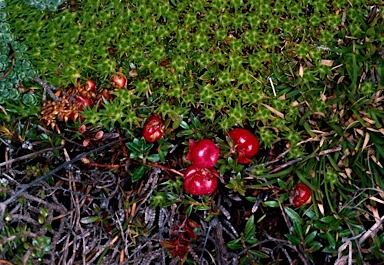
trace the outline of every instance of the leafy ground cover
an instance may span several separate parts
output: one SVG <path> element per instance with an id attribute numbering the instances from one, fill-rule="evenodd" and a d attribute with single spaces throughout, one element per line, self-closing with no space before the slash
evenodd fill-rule
<path id="1" fill-rule="evenodd" d="M 384 42 L 383 9 L 381 1 L 241 1 L 117 1 L 32 1 L 10 0 L 0 2 L 0 134 L 1 138 L 0 227 L 0 263 L 7 264 L 344 264 L 377 264 L 384 259 L 382 225 L 383 216 L 383 110 L 384 60 L 382 47 Z M 183 186 L 184 173 L 192 163 L 187 154 L 192 140 L 197 141 L 209 138 L 220 150 L 219 158 L 214 164 L 219 176 L 217 189 L 209 195 L 193 196 Z M 236 128 L 245 128 L 259 138 L 260 150 L 255 156 L 246 157 L 251 163 L 241 163 L 229 132 Z M 149 142 L 143 136 L 143 125 L 154 116 L 164 124 L 163 136 L 157 141 Z M 295 200 L 293 196 L 305 185 L 311 192 L 310 200 Z M 116 88 L 116 75 L 127 78 L 127 83 Z M 79 96 L 95 100 L 79 107 Z M 95 92 L 87 85 L 90 78 L 96 82 Z"/>

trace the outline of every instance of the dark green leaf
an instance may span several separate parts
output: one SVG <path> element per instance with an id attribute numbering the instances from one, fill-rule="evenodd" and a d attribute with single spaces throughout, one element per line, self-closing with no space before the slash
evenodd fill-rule
<path id="1" fill-rule="evenodd" d="M 293 210 L 290 208 L 284 208 L 284 210 L 288 216 L 289 216 L 292 221 L 292 222 L 296 222 L 301 224 L 303 223 L 303 219 Z"/>
<path id="2" fill-rule="evenodd" d="M 336 247 L 336 240 L 335 238 L 331 233 L 327 232 L 326 235 L 329 243 L 329 247 L 333 249 L 337 248 Z"/>
<path id="3" fill-rule="evenodd" d="M 259 258 L 270 258 L 269 255 L 268 255 L 263 252 L 259 251 L 251 250 L 250 253 L 255 256 Z"/>
<path id="4" fill-rule="evenodd" d="M 300 238 L 297 237 L 293 235 L 289 234 L 285 234 L 285 235 L 291 242 L 293 246 L 297 246 L 297 245 L 301 244 L 301 242 Z"/>
<path id="5" fill-rule="evenodd" d="M 249 239 L 253 236 L 254 236 L 256 228 L 254 222 L 254 215 L 251 215 L 251 216 L 248 220 L 246 224 L 245 229 L 244 231 L 245 235 L 244 239 L 245 241 Z"/>
<path id="6" fill-rule="evenodd" d="M 148 167 L 146 166 L 139 166 L 134 172 L 132 176 L 132 182 L 135 182 L 141 179 L 141 178 L 146 171 Z"/>
<path id="7" fill-rule="evenodd" d="M 293 230 L 300 238 L 303 237 L 303 229 L 299 222 L 293 222 Z"/>
<path id="8" fill-rule="evenodd" d="M 240 239 L 235 239 L 237 240 L 233 240 L 231 241 L 226 244 L 228 248 L 230 248 L 232 250 L 239 250 L 243 249 L 243 248 L 240 242 Z"/>
<path id="9" fill-rule="evenodd" d="M 314 241 L 313 241 L 309 243 L 308 246 L 305 247 L 310 250 L 311 253 L 318 251 L 319 249 L 323 247 L 323 246 L 320 242 Z"/>
<path id="10" fill-rule="evenodd" d="M 245 241 L 245 242 L 250 245 L 252 245 L 256 244 L 259 240 L 253 237 L 248 239 Z"/>
<path id="11" fill-rule="evenodd" d="M 316 236 L 317 235 L 317 231 L 314 231 L 312 232 L 305 237 L 305 241 L 304 241 L 306 245 L 312 242 Z"/>

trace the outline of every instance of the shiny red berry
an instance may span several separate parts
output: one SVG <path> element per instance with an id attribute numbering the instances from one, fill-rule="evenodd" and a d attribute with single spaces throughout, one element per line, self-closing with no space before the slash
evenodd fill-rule
<path id="1" fill-rule="evenodd" d="M 219 147 L 215 145 L 213 141 L 209 139 L 203 139 L 196 143 L 193 139 L 189 141 L 189 148 L 188 153 L 186 157 L 186 159 L 192 162 L 196 167 L 201 168 L 209 168 L 214 167 L 219 157 L 220 151 Z"/>
<path id="2" fill-rule="evenodd" d="M 165 127 L 161 119 L 155 116 L 150 116 L 146 121 L 143 128 L 143 136 L 146 141 L 150 143 L 156 142 L 157 141 L 163 136 L 165 129 Z"/>
<path id="3" fill-rule="evenodd" d="M 252 162 L 251 158 L 257 154 L 259 150 L 260 145 L 258 140 L 254 134 L 247 130 L 242 128 L 237 128 L 235 129 L 230 131 L 229 134 L 230 138 L 233 140 L 234 144 L 234 149 L 236 150 L 232 151 L 237 153 L 237 162 L 241 164 L 248 164 Z"/>
<path id="4" fill-rule="evenodd" d="M 187 169 L 184 175 L 184 189 L 189 193 L 193 195 L 209 195 L 213 193 L 217 189 L 218 183 L 218 179 L 219 175 L 215 168 L 199 168 L 194 165 L 190 165 Z"/>
<path id="5" fill-rule="evenodd" d="M 294 206 L 299 207 L 303 205 L 309 204 L 311 201 L 311 195 L 312 193 L 308 186 L 302 183 L 299 183 L 292 187 L 290 194 L 290 201 Z"/>

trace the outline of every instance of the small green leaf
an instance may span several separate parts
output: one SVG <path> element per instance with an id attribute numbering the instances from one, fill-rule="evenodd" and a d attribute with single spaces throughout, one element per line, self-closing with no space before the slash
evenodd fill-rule
<path id="1" fill-rule="evenodd" d="M 256 244 L 259 240 L 257 238 L 251 237 L 253 238 L 250 238 L 245 241 L 246 243 L 251 245 Z"/>
<path id="2" fill-rule="evenodd" d="M 285 189 L 287 189 L 288 188 L 285 182 L 279 178 L 277 180 L 280 187 L 280 188 Z"/>
<path id="3" fill-rule="evenodd" d="M 331 223 L 335 221 L 335 217 L 333 216 L 327 216 L 320 219 L 322 222 L 323 222 L 327 224 Z"/>
<path id="4" fill-rule="evenodd" d="M 305 242 L 305 246 L 306 245 L 312 242 L 316 236 L 317 235 L 317 231 L 314 231 L 312 232 L 306 236 L 304 242 Z"/>
<path id="5" fill-rule="evenodd" d="M 301 242 L 300 238 L 297 237 L 293 235 L 289 234 L 285 234 L 285 235 L 291 242 L 293 246 L 297 246 L 297 245 L 301 244 Z"/>
<path id="6" fill-rule="evenodd" d="M 241 250 L 243 248 L 240 242 L 240 239 L 237 239 L 233 240 L 227 243 L 227 247 L 231 249 L 232 250 Z"/>
<path id="7" fill-rule="evenodd" d="M 315 241 L 313 241 L 309 243 L 308 246 L 305 247 L 312 253 L 317 251 L 324 246 L 319 242 Z"/>
<path id="8" fill-rule="evenodd" d="M 284 208 L 284 210 L 286 213 L 290 218 L 293 222 L 303 223 L 303 219 L 293 210 L 290 208 Z"/>
<path id="9" fill-rule="evenodd" d="M 38 220 L 39 224 L 44 224 L 46 220 L 45 216 L 44 216 L 41 214 L 38 215 Z"/>
<path id="10" fill-rule="evenodd" d="M 293 230 L 300 238 L 303 237 L 303 229 L 299 222 L 293 222 Z"/>
<path id="11" fill-rule="evenodd" d="M 91 216 L 89 217 L 85 217 L 81 218 L 80 222 L 83 224 L 88 224 L 93 223 L 101 219 L 100 218 L 99 216 Z"/>
<path id="12" fill-rule="evenodd" d="M 259 251 L 251 250 L 250 253 L 255 256 L 259 258 L 270 258 L 269 255 L 268 255 L 263 252 Z"/>
<path id="13" fill-rule="evenodd" d="M 139 166 L 134 172 L 132 176 L 132 182 L 135 182 L 141 179 L 147 169 L 147 166 Z"/>
<path id="14" fill-rule="evenodd" d="M 158 162 L 160 159 L 159 154 L 152 154 L 148 156 L 147 159 L 151 162 Z"/>
<path id="15" fill-rule="evenodd" d="M 331 233 L 327 232 L 326 235 L 329 243 L 329 247 L 333 249 L 337 248 L 336 247 L 336 242 L 335 238 Z"/>
<path id="16" fill-rule="evenodd" d="M 252 196 L 247 196 L 244 198 L 250 202 L 254 202 L 252 203 L 256 202 L 257 198 Z"/>
<path id="17" fill-rule="evenodd" d="M 245 231 L 244 229 L 245 235 L 244 240 L 246 241 L 252 237 L 253 236 L 254 236 L 256 228 L 254 222 L 254 215 L 252 215 L 248 220 L 245 227 Z"/>
<path id="18" fill-rule="evenodd" d="M 268 207 L 277 208 L 279 207 L 279 203 L 276 201 L 266 201 L 262 203 L 262 205 Z"/>
<path id="19" fill-rule="evenodd" d="M 179 115 L 176 120 L 173 121 L 172 128 L 175 129 L 177 129 L 180 125 L 181 127 L 181 125 L 183 121 L 183 116 L 181 115 Z"/>
<path id="20" fill-rule="evenodd" d="M 48 209 L 44 208 L 42 208 L 41 207 L 40 212 L 44 217 L 47 217 L 49 212 L 48 213 Z"/>

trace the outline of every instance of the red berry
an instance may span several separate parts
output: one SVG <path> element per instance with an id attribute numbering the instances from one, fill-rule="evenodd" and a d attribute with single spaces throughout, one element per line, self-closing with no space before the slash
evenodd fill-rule
<path id="1" fill-rule="evenodd" d="M 75 99 L 76 99 L 76 103 L 75 103 L 77 111 L 82 111 L 84 108 L 88 106 L 92 107 L 93 105 L 92 101 L 89 98 L 81 96 L 76 96 Z M 84 119 L 82 116 L 78 116 L 78 112 L 71 112 L 68 117 L 70 119 L 78 119 L 76 118 L 80 117 L 81 121 L 84 121 Z"/>
<path id="2" fill-rule="evenodd" d="M 184 189 L 189 193 L 193 195 L 208 195 L 213 193 L 217 189 L 218 183 L 217 177 L 219 176 L 218 172 L 213 168 L 199 168 L 194 165 L 190 165 L 187 169 L 184 175 Z"/>
<path id="3" fill-rule="evenodd" d="M 85 83 L 85 89 L 86 91 L 90 91 L 95 92 L 96 90 L 96 84 L 92 79 L 88 79 Z"/>
<path id="4" fill-rule="evenodd" d="M 302 183 L 298 183 L 291 189 L 290 196 L 290 201 L 294 206 L 299 207 L 303 205 L 309 204 L 311 201 L 311 190 L 306 185 Z"/>
<path id="5" fill-rule="evenodd" d="M 255 135 L 253 134 L 249 131 L 245 129 L 241 128 L 237 128 L 229 132 L 229 137 L 233 140 L 235 145 L 235 149 L 238 154 L 238 160 L 237 158 L 238 163 L 243 164 L 248 164 L 252 162 L 251 158 L 257 154 L 259 150 L 259 142 Z"/>
<path id="6" fill-rule="evenodd" d="M 76 96 L 76 103 L 78 107 L 77 109 L 80 111 L 84 109 L 84 107 L 91 106 L 92 108 L 92 102 L 89 98 L 81 96 Z"/>
<path id="7" fill-rule="evenodd" d="M 127 86 L 127 79 L 123 73 L 119 72 L 113 74 L 110 79 L 112 86 L 116 88 L 126 88 Z"/>
<path id="8" fill-rule="evenodd" d="M 150 143 L 156 142 L 157 141 L 162 137 L 164 133 L 165 127 L 161 119 L 155 116 L 150 116 L 146 121 L 143 128 L 143 136 L 146 141 Z"/>
<path id="9" fill-rule="evenodd" d="M 190 140 L 188 153 L 186 157 L 186 159 L 192 162 L 196 167 L 201 168 L 209 168 L 214 167 L 219 157 L 220 150 L 218 146 L 216 146 L 212 140 L 208 139 L 203 139 L 196 143 L 194 140 Z"/>

